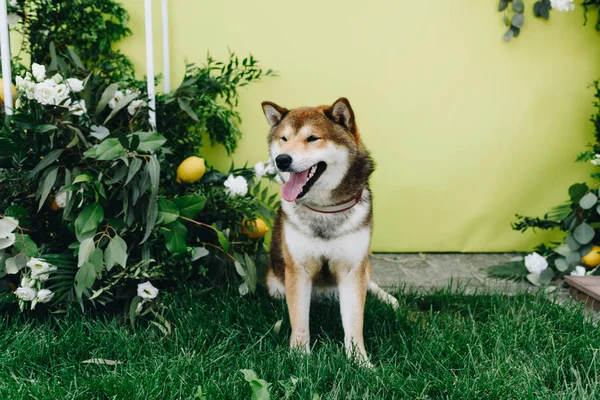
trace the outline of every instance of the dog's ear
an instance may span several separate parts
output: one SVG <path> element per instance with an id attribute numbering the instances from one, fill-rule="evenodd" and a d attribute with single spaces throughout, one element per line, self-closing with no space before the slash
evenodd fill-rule
<path id="1" fill-rule="evenodd" d="M 355 117 L 353 111 L 349 102 L 346 98 L 342 97 L 335 101 L 332 106 L 325 110 L 325 113 L 329 119 L 338 124 L 342 126 L 354 134 L 356 133 Z"/>
<path id="2" fill-rule="evenodd" d="M 262 103 L 263 111 L 267 120 L 272 127 L 278 124 L 285 116 L 288 112 L 290 111 L 286 109 L 275 104 L 271 102 L 266 101 Z"/>

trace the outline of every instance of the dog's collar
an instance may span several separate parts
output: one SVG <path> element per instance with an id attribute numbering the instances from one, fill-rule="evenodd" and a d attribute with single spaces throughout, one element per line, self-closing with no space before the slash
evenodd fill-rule
<path id="1" fill-rule="evenodd" d="M 311 206 L 307 204 L 301 204 L 305 207 L 313 211 L 320 213 L 329 214 L 340 213 L 348 210 L 352 208 L 360 202 L 364 189 L 365 188 L 361 188 L 358 193 L 348 200 L 334 205 L 321 207 Z"/>

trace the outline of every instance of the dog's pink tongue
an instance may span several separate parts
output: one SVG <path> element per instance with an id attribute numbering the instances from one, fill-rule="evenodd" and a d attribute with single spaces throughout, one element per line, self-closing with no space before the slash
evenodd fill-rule
<path id="1" fill-rule="evenodd" d="M 291 173 L 289 180 L 282 186 L 281 192 L 282 196 L 286 201 L 291 202 L 295 200 L 301 192 L 303 187 L 306 183 L 308 179 L 309 170 L 307 169 L 306 171 L 298 172 Z"/>

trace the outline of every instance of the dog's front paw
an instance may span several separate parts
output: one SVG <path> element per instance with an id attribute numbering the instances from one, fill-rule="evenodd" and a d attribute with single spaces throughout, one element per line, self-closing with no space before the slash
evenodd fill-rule
<path id="1" fill-rule="evenodd" d="M 308 335 L 300 334 L 295 334 L 297 335 L 292 334 L 290 341 L 290 349 L 293 351 L 297 351 L 304 354 L 310 354 L 310 340 Z"/>

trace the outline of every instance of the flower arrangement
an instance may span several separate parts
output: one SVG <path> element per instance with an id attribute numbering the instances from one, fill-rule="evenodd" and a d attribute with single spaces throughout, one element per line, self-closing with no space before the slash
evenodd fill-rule
<path id="1" fill-rule="evenodd" d="M 569 275 L 600 275 L 600 193 L 598 188 L 600 179 L 600 172 L 593 172 L 591 177 L 594 182 L 592 188 L 586 183 L 575 183 L 568 189 L 569 201 L 554 208 L 541 218 L 517 215 L 517 222 L 513 224 L 513 229 L 524 232 L 530 229 L 551 230 L 558 230 L 565 233 L 563 241 L 558 243 L 544 244 L 537 247 L 535 252 L 523 258 L 518 258 L 504 265 L 493 267 L 490 271 L 490 275 L 494 277 L 517 279 L 527 279 L 532 283 L 539 286 L 549 285 L 554 279 Z M 588 162 L 597 167 L 600 163 L 600 83 L 595 81 L 596 97 L 595 107 L 597 111 L 591 118 L 595 128 L 595 142 L 589 145 L 589 149 L 579 154 L 576 161 L 581 162 Z"/>
<path id="2" fill-rule="evenodd" d="M 101 306 L 123 304 L 131 322 L 144 315 L 155 315 L 162 330 L 169 331 L 169 324 L 160 314 L 159 292 L 193 280 L 239 280 L 241 295 L 256 289 L 258 272 L 266 262 L 264 236 L 273 218 L 276 195 L 269 195 L 269 187 L 275 180 L 274 168 L 268 165 L 234 168 L 224 172 L 216 171 L 200 157 L 204 136 L 233 152 L 241 133 L 238 127 L 240 119 L 235 109 L 238 89 L 273 73 L 263 71 L 252 56 L 240 60 L 233 52 L 227 62 L 219 62 L 209 57 L 205 66 L 188 65 L 181 85 L 173 91 L 156 96 L 157 127 L 153 130 L 148 121 L 148 105 L 145 83 L 126 76 L 113 82 L 114 73 L 88 68 L 89 62 L 68 47 L 60 51 L 53 42 L 48 48 L 49 57 L 39 56 L 45 62 L 17 68 L 21 73 L 15 80 L 18 95 L 14 113 L 0 130 L 0 293 L 17 302 L 22 310 L 38 308 L 40 304 L 60 309 L 72 304 Z M 111 70 L 127 70 L 127 63 L 114 63 Z M 103 2 L 112 7 L 113 1 L 95 2 L 101 8 Z M 31 10 L 22 15 L 32 19 Z"/>

